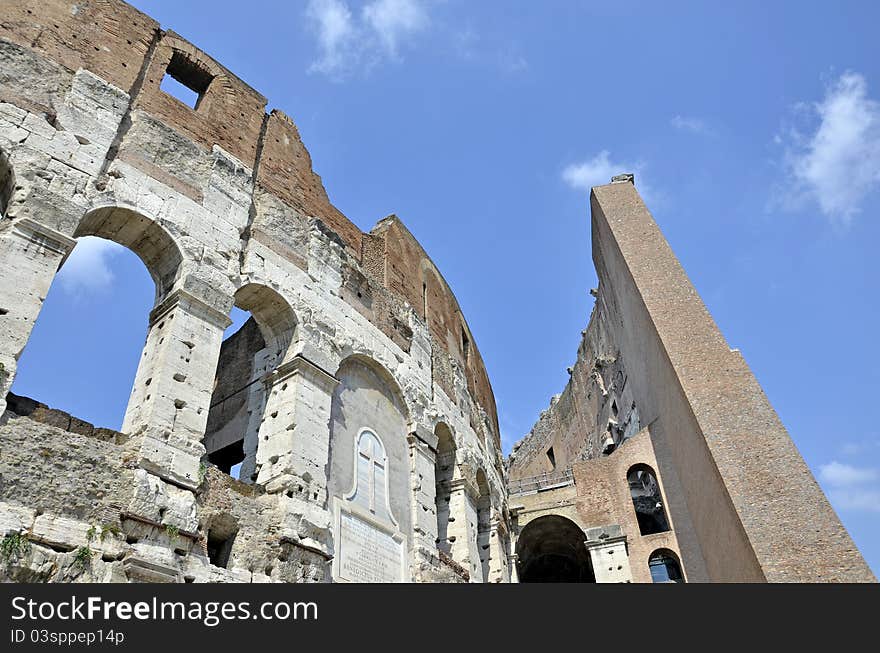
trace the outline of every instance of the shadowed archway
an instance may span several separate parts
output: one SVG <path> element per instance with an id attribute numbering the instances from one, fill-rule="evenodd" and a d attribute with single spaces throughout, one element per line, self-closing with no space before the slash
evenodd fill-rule
<path id="1" fill-rule="evenodd" d="M 519 581 L 523 583 L 534 582 L 596 582 L 589 554 L 584 543 L 586 538 L 582 529 L 569 519 L 554 514 L 537 518 L 526 525 L 520 534 L 517 542 L 518 570 Z"/>

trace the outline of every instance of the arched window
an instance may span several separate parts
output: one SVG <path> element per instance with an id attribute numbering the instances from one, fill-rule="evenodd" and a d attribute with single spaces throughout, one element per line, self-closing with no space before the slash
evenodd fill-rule
<path id="1" fill-rule="evenodd" d="M 452 543 L 449 538 L 450 521 L 454 521 L 455 517 L 451 513 L 451 489 L 450 484 L 453 480 L 455 475 L 456 453 L 454 438 L 448 426 L 440 422 L 435 429 L 438 440 L 435 467 L 437 530 L 437 547 L 439 551 L 451 555 Z"/>
<path id="2" fill-rule="evenodd" d="M 651 554 L 649 561 L 649 568 L 653 583 L 683 583 L 684 579 L 681 570 L 680 564 L 677 557 L 672 551 L 665 549 L 660 549 Z"/>
<path id="3" fill-rule="evenodd" d="M 637 465 L 630 469 L 627 476 L 630 492 L 641 535 L 648 535 L 668 531 L 669 527 L 663 504 L 659 485 L 653 471 L 647 465 Z"/>

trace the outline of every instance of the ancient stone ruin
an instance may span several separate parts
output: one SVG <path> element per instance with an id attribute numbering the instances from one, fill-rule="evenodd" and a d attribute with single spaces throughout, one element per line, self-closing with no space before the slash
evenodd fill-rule
<path id="1" fill-rule="evenodd" d="M 599 278 L 595 307 L 567 385 L 508 459 L 502 458 L 495 402 L 480 352 L 452 292 L 422 247 L 394 215 L 364 234 L 331 204 L 293 122 L 209 55 L 120 0 L 21 0 L 0 6 L 0 580 L 24 582 L 434 582 L 861 581 L 874 579 L 740 355 L 728 347 L 627 175 L 591 194 L 593 255 Z M 53 279 L 80 237 L 107 238 L 137 253 L 155 282 L 156 298 L 122 431 L 103 429 L 10 391 L 20 359 Z M 199 98 L 190 107 L 159 88 L 169 75 Z M 253 316 L 232 338 L 222 340 L 234 305 Z"/>

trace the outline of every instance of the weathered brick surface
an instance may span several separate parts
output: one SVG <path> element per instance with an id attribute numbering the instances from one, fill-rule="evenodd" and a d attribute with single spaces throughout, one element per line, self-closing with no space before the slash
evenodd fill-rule
<path id="1" fill-rule="evenodd" d="M 63 0 L 18 0 L 4 3 L 0 15 L 0 38 L 4 38 L 45 55 L 48 59 L 72 71 L 85 68 L 127 92 L 131 90 L 140 72 L 145 58 L 159 30 L 158 23 L 128 4 L 111 0 L 88 0 L 76 3 Z"/>

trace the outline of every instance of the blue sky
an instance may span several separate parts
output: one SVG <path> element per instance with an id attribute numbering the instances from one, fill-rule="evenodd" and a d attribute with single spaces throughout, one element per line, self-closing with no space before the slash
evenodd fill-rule
<path id="1" fill-rule="evenodd" d="M 880 574 L 880 425 L 866 413 L 880 394 L 877 244 L 880 237 L 880 68 L 876 42 L 880 4 L 869 2 L 489 2 L 396 0 L 272 2 L 137 1 L 133 4 L 207 51 L 295 119 L 334 203 L 365 231 L 390 212 L 398 214 L 431 255 L 455 291 L 486 362 L 498 402 L 506 452 L 564 386 L 593 302 L 587 291 L 597 283 L 590 259 L 588 188 L 621 171 L 635 171 L 637 186 L 732 347 L 740 348 L 801 451 L 875 572 Z M 78 247 L 51 291 L 14 389 L 102 425 L 119 427 L 145 332 L 153 285 L 139 261 L 127 251 L 98 242 Z"/>

